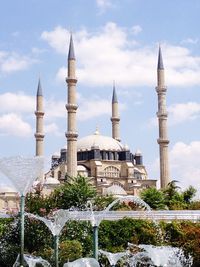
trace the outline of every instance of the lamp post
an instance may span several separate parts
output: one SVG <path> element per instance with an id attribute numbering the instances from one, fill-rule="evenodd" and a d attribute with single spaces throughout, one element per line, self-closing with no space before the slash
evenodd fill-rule
<path id="1" fill-rule="evenodd" d="M 59 267 L 59 256 L 58 258 L 59 254 L 59 235 L 55 235 L 54 238 L 54 251 L 55 263 L 55 267 Z"/>
<path id="2" fill-rule="evenodd" d="M 22 194 L 20 198 L 20 267 L 23 267 L 24 265 L 24 214 L 25 200 L 25 196 Z"/>
<path id="3" fill-rule="evenodd" d="M 95 225 L 93 227 L 93 256 L 98 262 L 98 227 L 99 226 Z"/>

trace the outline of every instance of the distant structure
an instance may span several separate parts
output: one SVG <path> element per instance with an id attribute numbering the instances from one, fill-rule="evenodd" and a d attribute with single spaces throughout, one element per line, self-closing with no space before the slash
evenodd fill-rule
<path id="1" fill-rule="evenodd" d="M 120 120 L 118 108 L 118 103 L 116 91 L 115 87 L 115 83 L 113 84 L 113 88 L 112 105 L 112 115 L 111 119 L 112 125 L 112 138 L 115 139 L 120 142 L 121 141 L 120 138 L 120 131 L 119 124 Z"/>
<path id="2" fill-rule="evenodd" d="M 39 78 L 38 84 L 36 100 L 36 109 L 35 113 L 36 117 L 36 131 L 35 135 L 36 143 L 36 150 L 35 155 L 38 156 L 44 156 L 44 146 L 43 142 L 44 138 L 43 125 L 44 124 L 43 121 L 44 114 L 43 105 L 43 96 L 41 84 L 40 80 Z"/>
<path id="3" fill-rule="evenodd" d="M 112 137 L 100 135 L 98 128 L 94 134 L 78 139 L 78 134 L 76 128 L 76 112 L 78 107 L 76 101 L 76 86 L 77 80 L 76 76 L 75 55 L 72 35 L 71 34 L 68 57 L 68 76 L 66 80 L 68 87 L 68 100 L 66 107 L 68 114 L 68 118 L 67 131 L 66 135 L 67 139 L 67 145 L 60 150 L 60 153 L 55 153 L 52 157 L 52 165 L 50 170 L 45 177 L 44 187 L 47 194 L 59 184 L 77 175 L 82 175 L 88 177 L 90 181 L 97 189 L 100 194 L 111 194 L 115 196 L 125 195 L 127 194 L 138 195 L 141 189 L 156 186 L 156 180 L 149 179 L 144 165 L 143 164 L 143 157 L 140 151 L 138 150 L 134 153 L 132 153 L 127 145 L 123 145 L 120 140 L 120 129 L 119 124 L 120 120 L 118 106 L 118 102 L 115 84 L 113 84 L 113 92 L 111 104 L 112 108 L 112 114 L 111 118 L 112 126 Z"/>
<path id="4" fill-rule="evenodd" d="M 71 35 L 70 39 L 70 43 L 68 57 L 68 76 L 66 80 L 68 87 L 68 104 L 67 102 L 66 107 L 68 114 L 68 126 L 66 135 L 67 139 L 67 174 L 69 177 L 73 177 L 77 176 L 77 140 L 78 134 L 76 130 L 76 112 L 78 107 L 76 103 L 76 85 L 77 81 L 76 74 L 75 56 L 72 35 Z"/>
<path id="5" fill-rule="evenodd" d="M 157 85 L 156 90 L 158 97 L 158 110 L 157 114 L 159 127 L 159 137 L 157 141 L 159 145 L 160 161 L 160 182 L 161 188 L 165 188 L 168 184 L 170 182 L 169 173 L 169 169 L 168 150 L 168 146 L 169 142 L 167 134 L 167 118 L 168 116 L 166 106 L 166 94 L 167 88 L 165 85 L 164 68 L 162 56 L 161 47 L 159 47 L 158 61 L 157 70 Z"/>
<path id="6" fill-rule="evenodd" d="M 68 100 L 66 105 L 67 113 L 67 131 L 65 135 L 67 139 L 67 145 L 62 148 L 59 153 L 52 154 L 51 165 L 51 169 L 45 174 L 44 179 L 39 179 L 42 186 L 44 194 L 48 194 L 60 184 L 78 175 L 88 177 L 90 182 L 96 187 L 99 194 L 118 196 L 130 194 L 133 195 L 138 195 L 142 189 L 156 186 L 156 180 L 149 179 L 146 169 L 143 163 L 143 156 L 139 149 L 135 153 L 131 152 L 127 145 L 122 144 L 120 136 L 120 125 L 119 106 L 115 84 L 113 84 L 113 92 L 111 104 L 112 108 L 111 123 L 112 121 L 112 137 L 100 135 L 98 128 L 95 133 L 79 139 L 76 127 L 76 114 L 78 106 L 76 100 L 76 86 L 77 82 L 76 73 L 76 62 L 72 35 L 71 34 L 68 57 L 68 74 L 66 79 Z M 170 181 L 169 176 L 168 147 L 169 141 L 167 135 L 166 86 L 165 87 L 164 70 L 161 48 L 159 50 L 157 72 L 157 85 L 156 90 L 158 97 L 158 110 L 157 114 L 159 125 L 159 136 L 158 141 L 160 152 L 160 174 L 161 188 L 165 188 Z M 36 99 L 36 130 L 35 134 L 36 146 L 35 156 L 44 156 L 44 151 L 43 144 L 44 140 L 43 123 L 44 112 L 43 105 L 43 97 L 41 83 L 39 78 Z M 0 191 L 0 210 L 18 209 L 18 195 L 10 189 Z"/>

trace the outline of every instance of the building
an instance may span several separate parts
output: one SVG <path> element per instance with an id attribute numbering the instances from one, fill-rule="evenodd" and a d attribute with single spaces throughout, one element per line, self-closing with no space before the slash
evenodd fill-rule
<path id="1" fill-rule="evenodd" d="M 78 107 L 76 101 L 76 85 L 77 81 L 76 74 L 76 62 L 72 35 L 70 41 L 68 57 L 68 77 L 66 78 L 67 86 L 68 103 L 66 105 L 67 113 L 67 131 L 65 135 L 67 139 L 67 146 L 60 149 L 60 153 L 52 155 L 51 169 L 42 177 L 38 177 L 42 185 L 44 194 L 48 194 L 60 184 L 73 177 L 79 175 L 86 176 L 95 187 L 100 194 L 111 194 L 115 196 L 128 195 L 126 194 L 138 195 L 141 190 L 149 187 L 156 186 L 156 180 L 149 179 L 146 169 L 143 163 L 143 158 L 142 153 L 138 150 L 135 152 L 130 151 L 129 147 L 121 143 L 120 134 L 120 120 L 117 95 L 115 85 L 113 85 L 111 124 L 112 126 L 112 136 L 105 136 L 101 135 L 98 129 L 92 134 L 78 140 L 78 134 L 76 128 L 76 114 Z M 161 188 L 165 188 L 169 182 L 168 146 L 169 142 L 167 135 L 167 124 L 166 93 L 167 89 L 165 85 L 164 70 L 161 48 L 159 50 L 157 72 L 157 85 L 156 90 L 158 97 L 158 110 L 157 114 L 159 127 L 159 137 L 157 141 L 159 145 L 160 159 L 160 180 Z M 43 106 L 43 96 L 41 84 L 39 79 L 36 98 L 36 131 L 35 135 L 36 143 L 36 156 L 43 156 L 44 152 L 43 145 L 44 141 L 43 122 L 44 113 Z M 18 194 L 9 189 L 0 192 L 0 210 L 18 209 Z"/>
<path id="2" fill-rule="evenodd" d="M 52 190 L 61 183 L 69 179 L 78 175 L 82 175 L 88 177 L 90 181 L 97 189 L 100 194 L 124 195 L 129 194 L 134 195 L 138 195 L 140 190 L 153 186 L 156 186 L 156 180 L 149 179 L 146 169 L 143 163 L 143 157 L 140 151 L 132 152 L 127 145 L 123 145 L 120 140 L 120 119 L 118 107 L 118 102 L 115 84 L 113 86 L 113 92 L 111 104 L 112 106 L 111 123 L 112 127 L 112 137 L 101 135 L 98 129 L 92 134 L 78 140 L 78 134 L 76 128 L 76 114 L 78 107 L 76 101 L 76 86 L 77 82 L 76 73 L 76 62 L 72 35 L 70 41 L 68 57 L 68 76 L 66 80 L 68 88 L 68 102 L 66 105 L 68 116 L 68 120 L 66 136 L 67 140 L 67 146 L 62 148 L 59 154 L 52 155 L 52 159 L 51 168 L 49 172 L 45 174 L 44 188 L 44 192 L 48 194 Z M 37 121 L 37 129 L 41 129 L 40 125 L 44 113 L 41 107 L 41 99 L 38 102 L 38 93 L 41 97 L 41 86 L 39 83 L 40 89 L 40 95 L 37 91 L 37 107 L 36 114 L 40 114 L 40 121 L 38 121 L 38 115 L 36 115 Z M 37 146 L 43 146 L 43 142 L 44 134 L 40 131 L 36 131 L 36 155 L 42 155 L 37 153 L 37 151 L 43 151 Z M 40 143 L 38 143 L 38 135 L 40 138 Z"/>

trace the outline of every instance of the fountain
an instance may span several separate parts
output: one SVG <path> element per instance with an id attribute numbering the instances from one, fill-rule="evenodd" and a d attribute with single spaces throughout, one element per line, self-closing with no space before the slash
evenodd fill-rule
<path id="1" fill-rule="evenodd" d="M 94 213 L 93 208 L 92 202 L 91 201 L 87 201 L 89 202 L 87 203 L 90 208 L 91 215 L 90 216 L 90 220 L 93 230 L 93 256 L 98 262 L 98 228 L 101 222 L 104 218 L 104 211 L 98 212 L 99 213 Z"/>
<path id="2" fill-rule="evenodd" d="M 104 211 L 105 212 L 107 212 L 111 210 L 117 203 L 122 202 L 133 202 L 138 206 L 145 209 L 145 210 L 150 211 L 151 211 L 151 209 L 149 205 L 144 201 L 140 198 L 136 196 L 130 195 L 126 196 L 122 196 L 113 201 L 112 203 L 108 205 Z"/>
<path id="3" fill-rule="evenodd" d="M 138 206 L 147 210 L 147 211 L 151 211 L 151 209 L 149 205 L 141 199 L 140 198 L 135 196 L 130 195 L 128 196 L 124 196 L 120 197 L 115 200 L 110 204 L 102 211 L 98 212 L 94 212 L 93 209 L 92 202 L 90 201 L 87 203 L 90 208 L 90 216 L 89 216 L 93 229 L 93 256 L 97 261 L 98 259 L 98 228 L 102 220 L 110 214 L 110 211 L 117 203 L 122 202 L 133 202 Z"/>
<path id="4" fill-rule="evenodd" d="M 100 252 L 101 254 L 106 256 L 109 262 L 112 267 L 116 267 L 115 266 L 119 260 L 120 259 L 128 254 L 125 252 L 113 253 L 102 250 L 99 250 L 99 254 Z"/>
<path id="5" fill-rule="evenodd" d="M 40 216 L 29 213 L 24 214 L 27 215 L 29 217 L 34 218 L 41 221 L 45 223 L 45 224 L 49 229 L 54 237 L 54 244 L 55 262 L 55 266 L 58 267 L 59 265 L 58 252 L 59 240 L 59 236 L 65 224 L 69 219 L 70 221 L 70 211 L 61 209 L 56 211 L 55 211 L 52 216 L 48 219 Z"/>
<path id="6" fill-rule="evenodd" d="M 72 262 L 66 263 L 65 263 L 63 267 L 100 267 L 100 266 L 97 260 L 93 258 L 83 258 L 76 260 Z"/>
<path id="7" fill-rule="evenodd" d="M 138 245 L 138 248 L 140 251 L 132 255 L 129 260 L 129 264 L 131 267 L 135 267 L 139 264 L 144 264 L 141 266 L 170 267 L 174 266 L 179 267 L 187 266 L 188 267 L 192 265 L 192 259 L 190 256 L 187 260 L 183 253 L 182 249 L 176 247 L 166 246 L 162 246 L 142 245 Z M 131 244 L 129 244 L 129 248 L 131 246 L 135 246 Z"/>
<path id="8" fill-rule="evenodd" d="M 32 185 L 34 180 L 40 176 L 43 168 L 43 158 L 41 157 L 27 157 L 18 156 L 14 157 L 4 158 L 0 159 L 0 168 L 1 172 L 5 174 L 12 182 L 16 189 L 20 195 L 20 266 L 24 266 L 24 216 L 25 196 L 26 194 L 30 189 Z"/>
<path id="9" fill-rule="evenodd" d="M 24 260 L 28 265 L 30 267 L 36 267 L 38 263 L 39 264 L 41 265 L 39 266 L 47 267 L 51 267 L 51 265 L 45 260 L 40 257 L 36 257 L 26 254 L 24 254 Z M 19 254 L 17 258 L 17 259 L 13 266 L 14 267 L 19 267 L 19 259 L 20 261 L 19 257 L 20 259 Z"/>

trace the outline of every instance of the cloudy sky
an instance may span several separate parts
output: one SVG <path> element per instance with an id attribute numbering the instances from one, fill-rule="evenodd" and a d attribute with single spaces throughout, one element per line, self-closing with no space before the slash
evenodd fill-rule
<path id="1" fill-rule="evenodd" d="M 66 85 L 65 81 L 69 40 L 69 33 L 73 31 L 75 51 L 77 61 L 78 93 L 78 126 L 79 138 L 93 133 L 97 125 L 102 135 L 111 135 L 111 101 L 113 79 L 115 81 L 120 107 L 122 143 L 127 144 L 133 152 L 138 148 L 143 152 L 144 160 L 150 178 L 158 179 L 159 175 L 157 138 L 158 132 L 156 116 L 157 106 L 157 96 L 155 91 L 156 81 L 156 71 L 158 47 L 161 43 L 166 74 L 167 96 L 167 103 L 169 115 L 168 123 L 171 179 L 179 180 L 183 189 L 191 184 L 199 189 L 200 184 L 200 43 L 199 22 L 200 4 L 199 0 L 176 0 L 170 1 L 148 0 L 56 0 L 22 0 L 14 1 L 8 0 L 1 3 L 0 16 L 0 127 L 0 157 L 15 155 L 35 155 L 35 142 L 34 138 L 35 126 L 35 96 L 39 76 L 40 76 L 45 100 L 45 154 L 47 158 L 66 144 L 66 139 L 64 134 L 66 130 Z M 7 183 L 2 177 L 1 183 Z"/>

